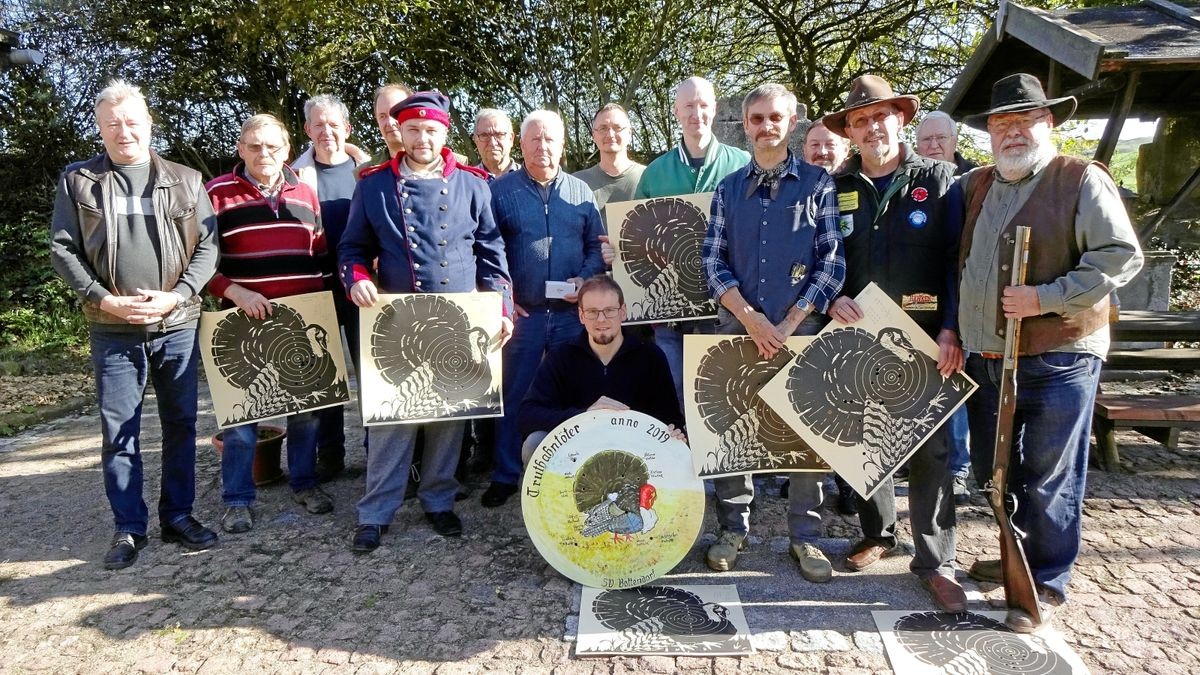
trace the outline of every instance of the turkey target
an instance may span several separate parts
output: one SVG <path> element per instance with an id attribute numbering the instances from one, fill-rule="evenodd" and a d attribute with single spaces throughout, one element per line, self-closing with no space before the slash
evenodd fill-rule
<path id="1" fill-rule="evenodd" d="M 1067 675 L 1073 672 L 1071 665 L 1039 636 L 1015 634 L 1002 622 L 975 613 L 961 613 L 921 612 L 906 615 L 894 623 L 893 631 L 898 642 L 918 661 L 940 668 L 945 672 L 985 672 L 997 675 Z"/>
<path id="2" fill-rule="evenodd" d="M 620 225 L 618 243 L 620 267 L 632 283 L 625 288 L 631 298 L 628 321 L 642 321 L 696 318 L 715 314 L 715 304 L 711 298 L 702 265 L 701 253 L 707 226 L 705 211 L 684 198 L 670 197 L 642 201 L 626 213 Z"/>
<path id="3" fill-rule="evenodd" d="M 204 314 L 205 366 L 214 394 L 214 406 L 223 427 L 325 407 L 349 401 L 349 394 L 340 342 L 335 333 L 337 326 L 329 293 L 317 293 L 272 300 L 272 312 L 264 320 L 254 319 L 238 309 Z M 310 321 L 305 312 L 319 317 Z M 328 319 L 328 326 L 322 324 L 322 319 Z"/>
<path id="4" fill-rule="evenodd" d="M 733 586 L 665 586 L 647 585 L 623 590 L 585 589 L 582 605 L 578 651 L 597 653 L 664 654 L 725 654 L 750 652 L 749 631 L 739 607 L 740 601 Z M 583 632 L 594 623 L 596 632 L 608 630 L 600 641 L 601 649 L 590 649 L 594 636 Z M 588 603 L 589 594 L 594 595 Z"/>
<path id="5" fill-rule="evenodd" d="M 762 359 L 753 340 L 747 336 L 724 340 L 709 348 L 700 360 L 695 377 L 695 399 L 705 427 L 719 437 L 716 448 L 710 451 L 700 472 L 701 476 L 722 475 L 738 472 L 791 470 L 829 470 L 827 466 L 779 415 L 757 395 L 760 389 L 795 357 L 795 353 L 785 347 L 768 360 Z"/>
<path id="6" fill-rule="evenodd" d="M 371 362 L 382 381 L 395 389 L 395 395 L 381 404 L 381 409 L 368 418 L 370 423 L 410 421 L 471 415 L 499 406 L 498 390 L 489 357 L 492 339 L 484 328 L 473 324 L 464 308 L 447 295 L 420 294 L 400 296 L 380 308 L 371 325 L 369 341 Z"/>

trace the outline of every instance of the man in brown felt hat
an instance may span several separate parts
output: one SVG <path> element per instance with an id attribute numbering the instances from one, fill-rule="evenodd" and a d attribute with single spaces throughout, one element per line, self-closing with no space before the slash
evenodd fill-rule
<path id="1" fill-rule="evenodd" d="M 825 116 L 823 122 L 830 131 L 850 139 L 859 149 L 835 175 L 847 269 L 845 287 L 830 308 L 829 317 L 842 324 L 853 324 L 864 316 L 853 298 L 872 281 L 888 294 L 939 345 L 938 370 L 947 377 L 962 369 L 963 357 L 957 332 L 955 268 L 962 213 L 961 193 L 954 186 L 954 165 L 922 157 L 899 141 L 901 128 L 913 120 L 920 103 L 915 95 L 895 95 L 885 79 L 865 74 L 854 81 L 844 109 Z M 907 462 L 910 472 L 909 508 L 915 554 L 910 566 L 939 608 L 952 612 L 965 611 L 967 598 L 954 577 L 955 517 L 946 425 L 935 431 Z M 897 547 L 894 487 L 888 478 L 868 500 L 860 500 L 858 511 L 864 539 L 855 545 L 845 562 L 847 569 L 859 572 Z"/>
<path id="2" fill-rule="evenodd" d="M 1074 97 L 1048 99 L 1035 76 L 1016 73 L 994 83 L 990 110 L 964 118 L 967 125 L 989 132 L 995 165 L 976 169 L 962 178 L 967 206 L 961 249 L 959 323 L 968 356 L 965 370 L 981 387 L 968 401 L 975 476 L 991 475 L 1006 318 L 1023 318 L 1017 379 L 1017 399 L 1008 491 L 1017 498 L 1013 527 L 1028 534 L 1023 546 L 1042 602 L 1040 625 L 1022 610 L 1010 610 L 1005 622 L 1017 632 L 1030 632 L 1048 624 L 1051 612 L 1065 601 L 1065 589 L 1081 542 L 1081 517 L 1092 411 L 1101 363 L 1108 349 L 1108 300 L 1111 292 L 1127 283 L 1142 266 L 1141 250 L 1112 178 L 1102 164 L 1060 155 L 1051 138 L 1052 128 L 1068 119 L 1077 107 Z M 1009 287 L 1015 225 L 1033 225 L 1026 285 Z M 990 581 L 1001 581 L 999 560 L 979 560 L 971 567 L 971 576 Z"/>

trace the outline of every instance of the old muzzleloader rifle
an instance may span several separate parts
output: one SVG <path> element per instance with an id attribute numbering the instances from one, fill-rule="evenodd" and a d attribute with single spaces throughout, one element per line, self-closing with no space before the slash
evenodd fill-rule
<path id="1" fill-rule="evenodd" d="M 1013 526 L 1012 515 L 1020 506 L 1007 487 L 1013 442 L 1013 433 L 1017 391 L 1017 363 L 1019 351 L 1021 320 L 1017 318 L 1008 318 L 1006 327 L 1002 377 L 1000 381 L 997 426 L 995 435 L 992 477 L 985 489 L 1000 530 L 1000 547 L 1003 582 L 1008 607 L 1023 610 L 1032 618 L 1036 625 L 1041 623 L 1041 616 L 1035 584 L 1021 542 L 1025 535 Z M 1013 258 L 1011 286 L 1024 286 L 1029 254 L 1030 227 L 1017 226 Z"/>

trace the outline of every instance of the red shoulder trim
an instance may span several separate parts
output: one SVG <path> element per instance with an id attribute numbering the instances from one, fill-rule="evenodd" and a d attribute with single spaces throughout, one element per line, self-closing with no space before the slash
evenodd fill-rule
<path id="1" fill-rule="evenodd" d="M 360 173 L 360 178 L 385 170 L 390 166 L 391 160 L 382 162 L 379 164 L 363 168 Z"/>

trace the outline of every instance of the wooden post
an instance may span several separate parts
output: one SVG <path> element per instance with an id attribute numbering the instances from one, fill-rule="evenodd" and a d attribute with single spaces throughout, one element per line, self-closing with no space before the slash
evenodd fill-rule
<path id="1" fill-rule="evenodd" d="M 1113 108 L 1101 139 L 1093 159 L 1108 165 L 1116 148 L 1120 133 L 1132 107 L 1140 74 L 1139 70 L 1128 73 L 1128 79 L 1122 95 L 1114 99 Z"/>

